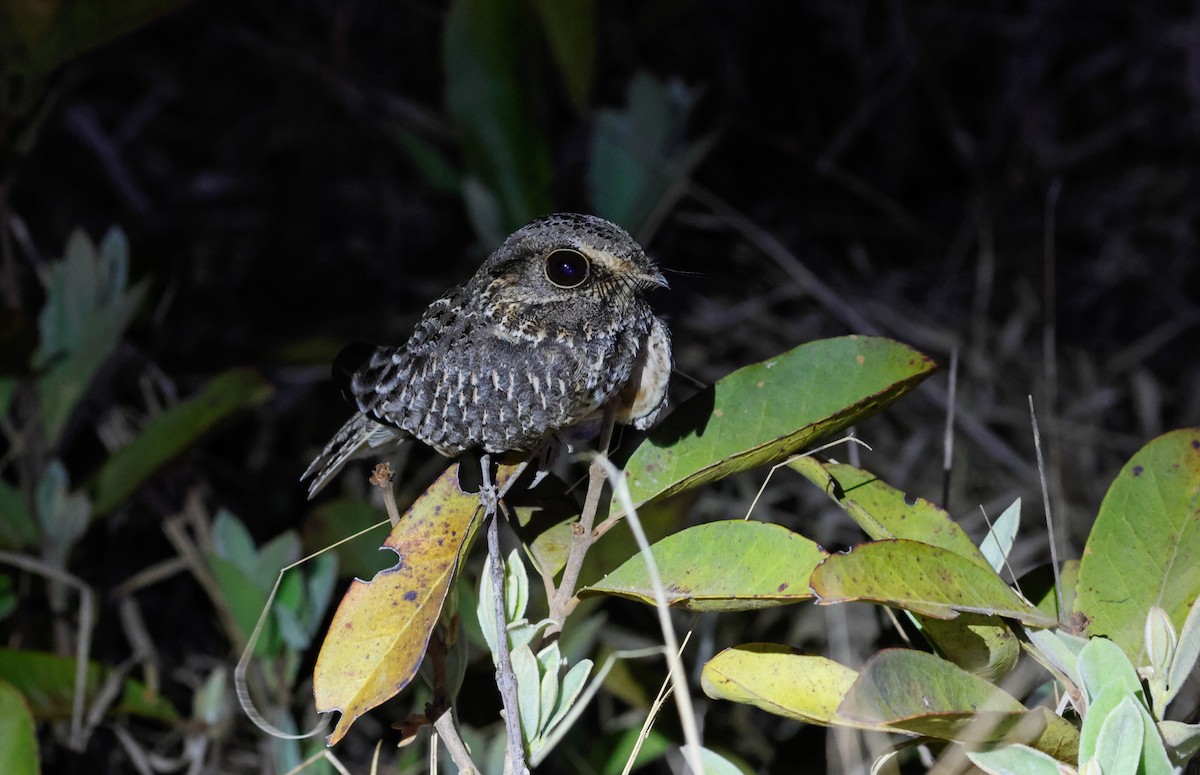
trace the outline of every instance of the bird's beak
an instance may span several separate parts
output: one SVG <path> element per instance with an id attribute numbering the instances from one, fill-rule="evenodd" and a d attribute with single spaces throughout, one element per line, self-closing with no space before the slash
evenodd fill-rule
<path id="1" fill-rule="evenodd" d="M 650 271 L 640 275 L 639 279 L 644 288 L 648 290 L 656 287 L 665 289 L 669 289 L 668 281 L 658 269 L 656 267 Z"/>

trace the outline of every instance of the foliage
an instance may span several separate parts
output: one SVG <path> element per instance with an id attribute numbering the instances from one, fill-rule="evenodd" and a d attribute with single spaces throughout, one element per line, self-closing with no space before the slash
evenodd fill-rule
<path id="1" fill-rule="evenodd" d="M 47 724 L 70 725 L 64 738 L 71 749 L 84 750 L 96 725 L 132 715 L 166 724 L 179 724 L 181 715 L 154 687 L 129 676 L 134 659 L 116 668 L 88 659 L 95 622 L 95 591 L 72 571 L 79 557 L 89 551 L 88 531 L 125 504 L 175 459 L 230 416 L 263 402 L 272 392 L 262 378 L 249 370 L 235 369 L 213 377 L 194 396 L 157 411 L 89 472 L 72 474 L 64 460 L 78 440 L 82 406 L 100 382 L 103 367 L 114 356 L 145 295 L 146 282 L 129 287 L 129 244 L 120 229 L 112 228 L 97 246 L 81 231 L 73 232 L 62 260 L 46 263 L 41 276 L 46 298 L 38 319 L 39 342 L 31 357 L 29 376 L 4 376 L 4 428 L 11 444 L 23 453 L 14 484 L 0 480 L 0 562 L 43 579 L 51 614 L 71 624 L 53 628 L 54 638 L 30 637 L 30 649 L 0 649 L 0 703 L 4 703 L 5 772 L 39 772 L 38 727 Z M 272 582 L 284 562 L 297 559 L 299 538 L 283 535 L 258 557 L 246 531 L 230 514 L 222 513 L 215 522 L 212 561 L 218 605 L 232 608 L 235 623 L 257 616 L 259 605 L 244 592 Z M 264 641 L 275 657 L 290 656 L 291 670 L 277 677 L 290 687 L 300 660 L 329 601 L 334 563 L 324 561 L 303 588 L 292 584 L 281 597 L 274 638 Z M 12 576 L 0 576 L 5 581 L 3 615 L 9 619 L 42 617 L 35 598 L 12 596 Z M 72 592 L 79 597 L 77 614 L 70 607 Z"/>
<path id="2" fill-rule="evenodd" d="M 0 379 L 0 551 L 0 621 L 27 650 L 2 652 L 14 675 L 0 682 L 0 772 L 62 768 L 63 750 L 85 746 L 88 762 L 114 757 L 95 724 L 153 739 L 155 767 L 168 744 L 183 739 L 191 766 L 223 769 L 250 753 L 227 654 L 248 639 L 267 600 L 247 679 L 251 696 L 274 727 L 293 734 L 310 721 L 305 665 L 337 571 L 331 561 L 279 573 L 300 555 L 292 479 L 317 414 L 338 411 L 311 386 L 344 337 L 392 337 L 477 254 L 533 215 L 564 207 L 598 212 L 627 226 L 677 274 L 666 303 L 684 372 L 704 381 L 802 340 L 818 339 L 766 393 L 753 387 L 775 358 L 718 384 L 682 408 L 623 464 L 679 624 L 703 610 L 689 652 L 751 639 L 708 660 L 703 680 L 742 705 L 707 703 L 708 739 L 734 739 L 763 763 L 700 751 L 710 773 L 787 766 L 814 738 L 790 718 L 957 749 L 992 771 L 1038 772 L 1094 759 L 1085 770 L 1162 767 L 1159 742 L 1175 767 L 1195 751 L 1196 730 L 1178 720 L 1196 653 L 1194 502 L 1164 496 L 1190 469 L 1166 443 L 1126 466 L 1105 499 L 1080 560 L 1064 562 L 1057 591 L 1046 568 L 1009 583 L 1035 543 L 1015 501 L 976 548 L 968 513 L 950 520 L 949 503 L 1030 496 L 1037 472 L 1019 451 L 1025 428 L 999 397 L 1029 390 L 1058 393 L 1065 421 L 1048 474 L 1092 516 L 1096 473 L 1117 468 L 1133 440 L 1195 422 L 1194 390 L 1156 381 L 1165 373 L 1192 379 L 1193 364 L 1169 345 L 1195 325 L 1191 168 L 1193 90 L 1170 39 L 1180 12 L 1143 5 L 1075 17 L 1053 4 L 1012 11 L 942 7 L 640 5 L 626 9 L 585 0 L 455 0 L 444 15 L 419 4 L 194 4 L 126 46 L 105 45 L 178 4 L 175 0 L 96 4 L 50 0 L 0 6 L 0 249 L 6 274 L 14 257 L 34 324 L 4 316 L 7 371 Z M 636 603 L 655 599 L 650 567 L 615 515 L 603 520 L 571 592 L 582 599 L 560 623 L 543 608 L 568 562 L 579 499 L 553 476 L 513 510 L 525 554 L 505 564 L 509 646 L 517 651 L 524 743 L 550 767 L 611 772 L 679 754 L 677 730 L 662 722 L 640 735 L 630 717 L 654 719 L 651 671 L 611 657 L 647 644 Z M 419 626 L 388 633 L 409 643 L 404 682 L 441 642 L 467 741 L 492 773 L 504 756 L 480 663 L 498 649 L 469 538 L 433 583 Z M 892 401 L 928 375 L 898 360 L 855 367 L 832 333 L 882 331 L 938 354 L 959 346 L 965 372 L 956 401 L 930 391 L 862 434 L 880 449 L 869 469 L 793 454 L 867 415 L 851 377 L 878 378 Z M 914 645 L 851 667 L 812 653 L 815 596 L 827 611 L 898 609 Z M 942 507 L 882 481 L 919 491 L 937 465 L 929 448 L 947 404 L 962 413 L 954 486 Z M 302 536 L 316 550 L 379 518 L 351 484 L 342 500 L 315 505 Z M 171 600 L 201 588 L 210 601 L 168 617 L 178 639 L 149 648 L 136 627 L 138 592 L 149 588 Z M 368 578 L 396 558 L 369 535 L 337 550 L 341 575 Z M 318 741 L 261 740 L 255 769 L 286 771 L 323 750 Z M 337 747 L 354 758 L 404 700 L 422 708 L 431 693 L 416 681 Z M 209 443 L 213 430 L 277 397 L 233 443 L 258 463 L 244 468 Z M 786 461 L 774 480 L 802 474 L 740 522 L 750 477 Z M 155 565 L 124 537 L 144 524 L 161 525 L 175 554 Z M 993 688 L 1033 656 L 1055 677 L 1035 691 Z M 834 532 L 801 489 L 811 482 L 851 519 Z M 128 228 L 139 264 L 120 229 L 94 241 L 72 225 L 117 222 Z M 398 496 L 406 502 L 433 476 L 417 465 Z M 226 363 L 283 363 L 267 383 L 256 369 L 221 370 Z M 1061 714 L 1043 706 L 1053 685 L 1071 699 Z M 870 540 L 840 554 L 856 525 Z M 91 655 L 90 632 L 102 631 L 103 658 Z M 43 260 L 70 233 L 63 261 Z M 115 388 L 137 380 L 141 401 Z M 418 745 L 396 756 L 415 768 Z M 890 691 L 901 680 L 931 691 Z"/>
<path id="3" fill-rule="evenodd" d="M 986 681 L 954 665 L 966 661 L 951 639 L 926 635 L 939 654 L 885 649 L 858 672 L 820 658 L 797 655 L 780 645 L 749 644 L 725 651 L 706 664 L 703 681 L 709 696 L 757 705 L 772 712 L 813 723 L 883 730 L 967 745 L 973 762 L 990 772 L 1060 773 L 1069 765 L 1109 772 L 1172 772 L 1200 746 L 1200 726 L 1166 720 L 1165 711 L 1197 660 L 1200 583 L 1187 559 L 1200 549 L 1196 495 L 1200 490 L 1200 432 L 1185 429 L 1155 439 L 1131 460 L 1112 485 L 1092 532 L 1076 584 L 1070 624 L 1040 614 L 1000 579 L 998 567 L 984 569 L 974 549 L 956 553 L 919 540 L 885 539 L 863 544 L 850 553 L 828 557 L 812 574 L 811 585 L 822 605 L 867 598 L 914 614 L 954 621 L 974 613 L 974 623 L 1012 630 L 1030 653 L 1050 670 L 1083 722 L 1080 728 L 1038 706 L 1030 709 L 993 684 L 1005 676 L 988 664 Z M 848 477 L 828 476 L 842 506 L 854 515 L 858 471 Z M 1143 554 L 1126 563 L 1130 545 L 1141 547 L 1169 529 L 1172 538 L 1153 547 L 1165 561 L 1146 562 Z M 880 532 L 906 515 L 884 506 L 871 512 L 861 511 Z M 1012 509 L 984 543 L 1003 548 L 1016 513 Z M 1128 631 L 1134 625 L 1144 637 L 1114 641 L 1107 636 Z M 1169 583 L 1174 614 L 1156 604 Z M 935 541 L 936 525 L 921 529 Z M 1131 600 L 1141 602 L 1138 615 Z"/>
<path id="4" fill-rule="evenodd" d="M 867 337 L 847 337 L 805 345 L 734 373 L 676 409 L 631 456 L 623 474 L 632 497 L 646 503 L 741 470 L 787 459 L 797 448 L 888 406 L 934 370 L 931 360 L 897 342 Z M 479 496 L 461 491 L 458 464 L 454 464 L 416 501 L 385 543 L 402 557 L 398 567 L 379 572 L 370 583 L 355 581 L 339 606 L 318 659 L 315 680 L 318 711 L 340 710 L 342 715 L 329 743 L 341 741 L 355 720 L 408 685 L 428 648 L 437 651 L 437 664 L 452 633 L 430 641 L 453 575 L 462 571 L 462 562 L 481 517 Z M 658 543 L 655 560 L 671 591 L 670 603 L 698 610 L 742 610 L 809 599 L 808 575 L 831 558 L 812 542 L 775 526 L 744 522 L 720 522 L 689 529 Z M 567 572 L 556 589 L 555 576 L 571 559 L 541 569 L 549 616 L 532 623 L 525 618 L 530 598 L 528 576 L 515 553 L 506 564 L 504 589 L 506 633 L 503 645 L 496 632 L 491 574 L 485 566 L 478 598 L 479 627 L 496 663 L 502 646 L 512 655 L 523 743 L 533 764 L 542 760 L 578 716 L 572 705 L 585 696 L 584 685 L 595 661 L 586 657 L 572 664 L 564 658 L 557 635 L 567 627 L 570 608 L 559 609 L 555 602 L 577 593 Z M 611 593 L 649 601 L 654 595 L 643 555 L 637 555 L 598 584 L 578 592 L 583 596 Z M 452 701 L 451 683 L 435 669 L 435 696 Z M 529 555 L 547 561 L 546 551 L 535 552 L 536 533 L 527 533 Z M 503 484 L 515 471 L 502 467 L 496 482 Z M 1046 618 L 1030 606 L 1026 615 L 1042 620 Z M 977 608 L 993 600 L 985 595 Z"/>

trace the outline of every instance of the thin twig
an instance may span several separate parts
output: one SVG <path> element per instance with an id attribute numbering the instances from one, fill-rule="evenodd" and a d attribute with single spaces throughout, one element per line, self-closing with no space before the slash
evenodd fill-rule
<path id="1" fill-rule="evenodd" d="M 662 707 L 673 692 L 671 685 L 670 674 L 664 680 L 646 716 L 632 749 L 629 753 L 621 775 L 629 775 L 647 738 Z M 693 629 L 689 629 L 685 635 L 679 652 L 677 656 L 681 658 L 682 652 L 686 647 L 693 633 Z"/>
<path id="2" fill-rule="evenodd" d="M 571 545 L 560 583 L 550 604 L 549 618 L 554 622 L 547 628 L 547 636 L 561 631 L 566 618 L 578 602 L 575 593 L 586 553 L 597 537 L 594 531 L 595 519 L 599 509 L 601 494 L 606 481 L 605 471 L 600 461 L 607 460 L 607 452 L 611 441 L 615 418 L 615 404 L 611 403 L 605 408 L 597 455 L 589 469 L 589 483 L 584 506 L 578 523 L 573 526 Z"/>
<path id="3" fill-rule="evenodd" d="M 455 725 L 452 711 L 448 709 L 434 722 L 434 726 L 450 754 L 452 760 L 458 768 L 461 775 L 465 773 L 478 773 L 479 769 L 473 761 Z"/>
<path id="4" fill-rule="evenodd" d="M 686 741 L 685 757 L 694 772 L 702 775 L 705 771 L 699 756 L 701 744 L 686 676 L 679 654 L 680 646 L 671 622 L 662 581 L 648 541 L 642 528 L 623 476 L 604 456 L 597 454 L 594 460 L 599 462 L 613 487 L 614 496 L 618 498 L 626 514 L 626 520 L 639 547 L 654 595 L 656 611 L 663 637 L 671 680 L 682 730 Z"/>
<path id="5" fill-rule="evenodd" d="M 954 442 L 954 430 L 957 384 L 958 358 L 958 350 L 956 346 L 951 352 L 949 375 L 949 382 L 944 433 L 943 480 L 943 495 L 941 504 L 942 508 L 949 510 L 949 502 Z"/>
<path id="6" fill-rule="evenodd" d="M 399 522 L 401 517 L 395 499 L 392 487 L 393 479 L 393 472 L 389 463 L 383 462 L 376 465 L 369 480 L 370 484 L 380 489 L 392 527 L 396 526 Z"/>
<path id="7" fill-rule="evenodd" d="M 1040 434 L 1032 394 L 1028 398 L 1039 474 L 1046 518 L 1052 565 L 1054 573 L 1058 620 L 1063 623 L 1063 608 L 1062 589 L 1059 564 L 1057 554 L 1055 533 L 1044 463 L 1041 447 Z"/>
<path id="8" fill-rule="evenodd" d="M 511 661 L 508 642 L 504 588 L 505 564 L 499 548 L 498 511 L 494 504 L 489 508 L 487 536 L 488 550 L 491 563 L 493 594 L 493 603 L 495 611 L 497 640 L 497 685 L 502 697 L 510 760 L 513 773 L 527 773 L 517 699 L 517 684 Z"/>

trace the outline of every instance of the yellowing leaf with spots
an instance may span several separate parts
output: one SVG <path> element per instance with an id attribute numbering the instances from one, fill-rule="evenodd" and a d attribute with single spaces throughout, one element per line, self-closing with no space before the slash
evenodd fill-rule
<path id="1" fill-rule="evenodd" d="M 768 360 L 738 370 L 692 397 L 669 415 L 632 454 L 624 470 L 635 505 L 716 480 L 734 473 L 778 462 L 815 441 L 870 416 L 898 399 L 935 371 L 937 365 L 925 355 L 901 343 L 880 337 L 847 336 L 808 343 Z"/>
<path id="2" fill-rule="evenodd" d="M 1091 531 L 1079 567 L 1075 614 L 1091 636 L 1102 635 L 1118 644 L 1136 665 L 1144 664 L 1145 618 L 1151 604 L 1164 609 L 1178 633 L 1181 628 L 1200 594 L 1200 428 L 1186 428 L 1167 433 L 1151 441 L 1126 463 L 1108 490 Z"/>
<path id="3" fill-rule="evenodd" d="M 400 561 L 393 567 L 379 572 L 369 583 L 355 578 L 337 609 L 317 659 L 314 675 L 314 691 L 317 712 L 341 711 L 342 716 L 327 742 L 334 746 L 358 717 L 400 692 L 412 679 L 418 670 L 460 560 L 470 546 L 477 530 L 481 513 L 479 493 L 466 493 L 459 487 L 457 463 L 449 467 L 415 502 L 389 534 L 383 546 L 396 552 Z M 496 483 L 502 486 L 515 471 L 515 467 L 501 466 Z"/>
<path id="4" fill-rule="evenodd" d="M 808 582 L 812 570 L 828 556 L 816 543 L 779 525 L 745 520 L 727 520 L 698 525 L 668 536 L 650 547 L 666 593 L 667 605 L 693 611 L 743 611 L 801 602 L 813 598 Z M 604 594 L 619 596 L 653 605 L 655 601 L 645 556 L 640 552 L 598 582 L 580 591 L 580 597 Z"/>
<path id="5" fill-rule="evenodd" d="M 1053 627 L 1057 622 L 1022 599 L 990 569 L 984 569 L 971 560 L 943 548 L 910 540 L 897 539 L 864 543 L 843 554 L 831 555 L 813 571 L 809 583 L 823 605 L 862 600 L 873 601 L 937 619 L 954 619 L 962 613 L 1016 619 L 1031 627 Z"/>

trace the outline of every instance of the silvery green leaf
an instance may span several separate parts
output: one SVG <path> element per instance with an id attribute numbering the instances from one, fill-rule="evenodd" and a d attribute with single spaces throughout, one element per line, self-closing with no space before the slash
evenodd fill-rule
<path id="1" fill-rule="evenodd" d="M 537 729 L 539 735 L 547 729 L 548 722 L 556 707 L 559 690 L 559 670 L 562 663 L 558 643 L 554 642 L 537 653 L 537 658 L 542 676 L 541 683 L 540 712 Z"/>
<path id="2" fill-rule="evenodd" d="M 1189 724 L 1177 721 L 1168 720 L 1159 722 L 1157 726 L 1165 744 L 1168 748 L 1172 758 L 1176 764 L 1181 765 L 1190 759 L 1200 750 L 1200 724 Z"/>
<path id="3" fill-rule="evenodd" d="M 229 511 L 223 508 L 218 511 L 214 520 L 212 530 L 212 541 L 215 554 L 229 561 L 250 578 L 254 578 L 258 563 L 258 554 L 252 538 L 243 523 Z"/>
<path id="4" fill-rule="evenodd" d="M 555 709 L 544 728 L 546 731 L 554 730 L 562 721 L 584 689 L 587 680 L 593 666 L 592 659 L 582 659 L 568 670 L 561 680 L 559 694 Z"/>
<path id="5" fill-rule="evenodd" d="M 517 550 L 512 550 L 506 561 L 505 592 L 506 620 L 512 622 L 524 617 L 527 608 L 529 595 L 529 579 L 524 565 Z"/>
<path id="6" fill-rule="evenodd" d="M 264 590 L 273 586 L 281 570 L 299 559 L 301 552 L 301 544 L 299 536 L 295 531 L 287 531 L 269 540 L 258 552 L 253 565 L 247 572 Z"/>
<path id="7" fill-rule="evenodd" d="M 1088 640 L 1056 630 L 1045 629 L 1028 631 L 1029 639 L 1037 649 L 1037 655 L 1047 663 L 1047 667 L 1055 672 L 1061 680 L 1067 680 L 1082 693 L 1083 688 L 1078 666 L 1078 655 Z"/>
<path id="8" fill-rule="evenodd" d="M 86 529 L 91 516 L 91 503 L 83 494 L 69 493 L 69 479 L 65 468 L 60 460 L 52 460 L 43 471 L 36 485 L 35 500 L 38 521 L 42 532 L 43 556 L 50 562 L 62 568 L 71 549 Z"/>
<path id="9" fill-rule="evenodd" d="M 517 701 L 523 737 L 527 743 L 536 737 L 540 711 L 541 676 L 539 674 L 539 663 L 528 646 L 522 645 L 513 649 L 511 655 L 512 666 L 517 682 Z"/>
<path id="10" fill-rule="evenodd" d="M 1166 612 L 1160 606 L 1151 606 L 1146 618 L 1144 633 L 1146 653 L 1150 668 L 1147 684 L 1151 694 L 1152 704 L 1155 714 L 1160 718 L 1164 716 L 1168 700 L 1168 681 L 1177 643 L 1177 637 L 1172 623 Z"/>
<path id="11" fill-rule="evenodd" d="M 990 775 L 1061 775 L 1063 771 L 1059 762 L 1047 754 L 1027 746 L 1018 744 L 1010 744 L 986 751 L 967 751 L 966 756 L 979 768 Z"/>
<path id="12" fill-rule="evenodd" d="M 496 630 L 496 621 L 492 578 L 491 559 L 490 555 L 486 557 L 480 579 L 479 591 L 476 610 L 476 615 L 484 638 L 493 657 L 493 665 L 498 664 L 498 640 Z"/>
<path id="13" fill-rule="evenodd" d="M 1019 529 L 1020 517 L 1021 499 L 1017 498 L 993 523 L 990 530 L 981 543 L 980 550 L 994 570 L 999 574 L 1004 566 Z"/>
<path id="14" fill-rule="evenodd" d="M 1107 716 L 1102 722 L 1096 744 L 1094 756 L 1104 772 L 1114 773 L 1135 772 L 1142 752 L 1144 728 L 1137 703 L 1133 698 L 1126 696 Z"/>
<path id="15" fill-rule="evenodd" d="M 1188 677 L 1195 668 L 1200 652 L 1200 604 L 1193 604 L 1182 626 L 1166 681 L 1167 689 L 1164 702 L 1168 704 L 1182 688 Z"/>
<path id="16" fill-rule="evenodd" d="M 687 760 L 688 754 L 694 751 L 699 757 L 706 775 L 747 775 L 743 770 L 725 758 L 711 750 L 703 747 L 692 748 L 687 745 L 681 747 L 681 751 Z"/>
<path id="17" fill-rule="evenodd" d="M 1140 681 L 1129 659 L 1117 645 L 1106 638 L 1097 637 L 1091 639 L 1080 652 L 1078 664 L 1083 687 L 1089 699 L 1089 705 L 1104 690 L 1115 683 L 1120 683 L 1125 693 L 1135 696 L 1144 704 L 1145 698 Z"/>

